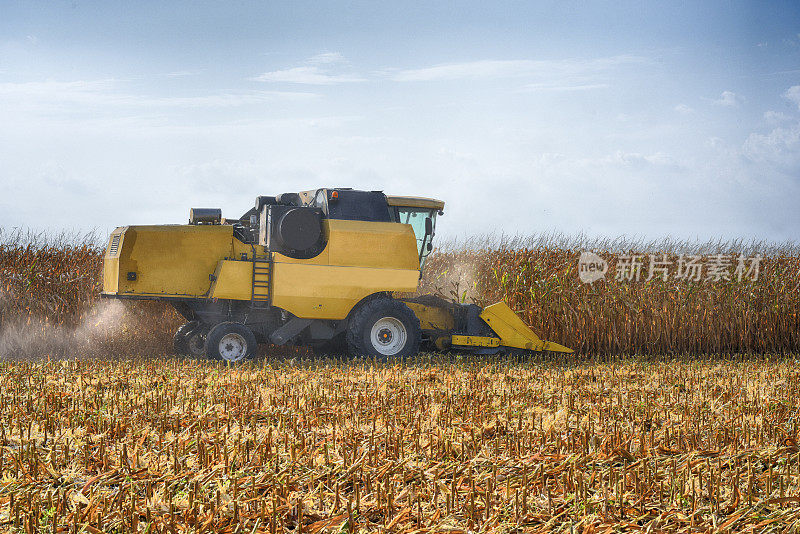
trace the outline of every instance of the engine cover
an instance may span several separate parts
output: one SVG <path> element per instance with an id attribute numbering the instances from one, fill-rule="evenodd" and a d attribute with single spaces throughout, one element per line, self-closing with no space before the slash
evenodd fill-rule
<path id="1" fill-rule="evenodd" d="M 321 209 L 317 208 L 280 205 L 264 205 L 261 214 L 259 243 L 268 247 L 270 251 L 284 254 L 291 257 L 300 258 L 312 257 L 320 252 L 323 239 L 322 224 L 323 214 Z"/>
<path id="2" fill-rule="evenodd" d="M 321 224 L 321 210 L 297 207 L 290 209 L 281 215 L 274 226 L 274 235 L 278 243 L 284 248 L 299 251 L 304 251 L 309 249 L 319 242 L 322 233 Z"/>

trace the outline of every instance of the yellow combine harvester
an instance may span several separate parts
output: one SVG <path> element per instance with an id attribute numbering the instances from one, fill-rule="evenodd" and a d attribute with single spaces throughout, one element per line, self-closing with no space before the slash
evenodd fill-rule
<path id="1" fill-rule="evenodd" d="M 426 198 L 387 196 L 380 192 L 337 188 L 258 197 L 255 206 L 237 220 L 223 219 L 219 209 L 191 209 L 189 225 L 127 226 L 113 231 L 104 260 L 104 298 L 169 301 L 187 321 L 175 334 L 175 351 L 235 361 L 254 356 L 258 343 L 304 344 L 325 352 L 346 348 L 349 353 L 385 359 L 415 355 L 422 346 L 431 349 L 456 349 L 484 353 L 512 350 L 573 352 L 566 347 L 539 339 L 503 302 L 482 309 L 474 304 L 456 304 L 434 296 L 407 298 L 400 296 L 415 292 L 426 257 L 432 248 L 436 217 L 443 213 L 444 202 Z"/>

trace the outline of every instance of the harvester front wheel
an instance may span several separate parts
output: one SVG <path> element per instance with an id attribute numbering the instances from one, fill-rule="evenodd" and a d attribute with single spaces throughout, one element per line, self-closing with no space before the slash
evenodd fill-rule
<path id="1" fill-rule="evenodd" d="M 233 363 L 252 358 L 257 352 L 257 342 L 255 336 L 251 330 L 241 323 L 229 322 L 223 322 L 213 327 L 206 336 L 205 349 L 206 353 L 209 357 Z"/>
<path id="2" fill-rule="evenodd" d="M 176 354 L 185 355 L 189 355 L 195 357 L 202 357 L 205 355 L 204 340 L 204 330 L 199 321 L 191 321 L 179 327 L 173 339 L 173 347 Z"/>
<path id="3" fill-rule="evenodd" d="M 350 321 L 347 332 L 347 341 L 349 352 L 354 356 L 368 356 L 383 360 L 413 356 L 418 352 L 421 338 L 421 332 L 419 320 L 410 308 L 400 301 L 389 298 L 376 298 L 367 302 L 355 312 Z"/>

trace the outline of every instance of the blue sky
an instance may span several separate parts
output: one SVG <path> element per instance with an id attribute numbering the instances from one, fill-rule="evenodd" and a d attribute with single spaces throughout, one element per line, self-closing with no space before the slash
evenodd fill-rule
<path id="1" fill-rule="evenodd" d="M 673 3 L 472 2 L 456 3 L 295 2 L 255 4 L 243 2 L 0 2 L 0 227 L 109 230 L 118 225 L 185 222 L 190 206 L 219 207 L 230 217 L 247 211 L 256 195 L 336 185 L 442 198 L 447 204 L 439 235 L 461 236 L 490 232 L 523 235 L 550 231 L 609 236 L 624 234 L 650 237 L 800 239 L 800 8 L 797 3 L 731 2 Z"/>

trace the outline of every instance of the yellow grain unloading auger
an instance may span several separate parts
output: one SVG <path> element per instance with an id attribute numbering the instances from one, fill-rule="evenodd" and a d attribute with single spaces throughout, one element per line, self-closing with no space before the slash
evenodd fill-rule
<path id="1" fill-rule="evenodd" d="M 434 350 L 451 348 L 482 353 L 516 350 L 573 352 L 566 347 L 539 339 L 503 302 L 482 309 L 474 304 L 456 304 L 434 296 L 404 298 L 399 295 L 415 293 L 425 259 L 432 248 L 436 217 L 441 214 L 445 203 L 435 199 L 387 196 L 380 192 L 339 188 L 257 197 L 256 205 L 239 219 L 223 219 L 219 209 L 191 209 L 189 225 L 127 226 L 113 231 L 104 259 L 104 298 L 166 300 L 188 321 L 175 333 L 175 351 L 236 361 L 255 355 L 257 343 L 304 344 L 326 352 L 343 346 L 349 353 L 386 359 L 417 354 L 421 345 Z"/>

